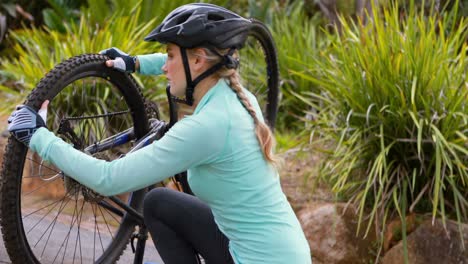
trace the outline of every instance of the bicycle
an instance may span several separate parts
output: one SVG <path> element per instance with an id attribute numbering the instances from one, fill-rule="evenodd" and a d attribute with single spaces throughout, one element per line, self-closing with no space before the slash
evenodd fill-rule
<path id="1" fill-rule="evenodd" d="M 7 251 L 13 263 L 28 263 L 83 262 L 83 256 L 96 263 L 116 263 L 129 242 L 135 254 L 134 263 L 142 263 L 148 233 L 143 221 L 142 206 L 144 195 L 152 186 L 119 196 L 104 197 L 66 176 L 51 164 L 47 164 L 18 141 L 9 137 L 2 168 L 0 191 L 0 222 Z M 95 54 L 86 54 L 71 58 L 57 65 L 42 79 L 28 97 L 25 103 L 37 110 L 45 99 L 51 100 L 47 123 L 49 129 L 81 151 L 98 158 L 110 161 L 137 150 L 162 137 L 177 120 L 177 108 L 174 99 L 166 88 L 170 117 L 169 122 L 160 120 L 158 107 L 144 98 L 140 87 L 131 75 L 104 66 L 107 57 Z M 279 99 L 279 78 L 276 50 L 271 34 L 265 24 L 252 19 L 252 25 L 246 45 L 240 52 L 241 56 L 240 74 L 250 80 L 258 80 L 255 84 L 248 83 L 245 87 L 260 87 L 254 93 L 258 98 L 268 124 L 274 129 Z M 176 181 L 185 193 L 191 193 L 185 173 L 175 175 Z M 83 245 L 91 245 L 93 252 L 83 252 Z M 59 240 L 55 241 L 52 236 L 59 236 Z M 88 215 L 95 219 L 87 220 Z M 138 242 L 135 248 L 134 239 Z M 88 234 L 93 229 L 93 235 Z"/>

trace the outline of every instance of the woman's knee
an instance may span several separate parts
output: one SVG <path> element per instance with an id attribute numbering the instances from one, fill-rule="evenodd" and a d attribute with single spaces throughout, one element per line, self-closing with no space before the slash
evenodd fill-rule
<path id="1" fill-rule="evenodd" d="M 158 187 L 154 189 L 153 189 L 148 193 L 145 196 L 143 206 L 143 214 L 145 219 L 149 218 L 153 219 L 157 217 L 159 215 L 161 215 L 161 204 L 165 201 L 167 201 L 167 197 L 169 194 L 169 190 L 166 188 L 162 187 Z"/>

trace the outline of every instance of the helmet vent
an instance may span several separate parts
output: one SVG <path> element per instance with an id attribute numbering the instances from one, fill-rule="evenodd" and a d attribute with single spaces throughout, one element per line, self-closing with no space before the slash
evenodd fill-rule
<path id="1" fill-rule="evenodd" d="M 226 19 L 222 16 L 217 14 L 215 14 L 211 13 L 213 14 L 208 14 L 207 18 L 209 22 L 210 21 L 220 21 Z"/>
<path id="2" fill-rule="evenodd" d="M 192 14 L 189 14 L 181 16 L 177 19 L 177 23 L 175 24 L 181 24 L 187 21 L 188 19 L 191 15 Z"/>

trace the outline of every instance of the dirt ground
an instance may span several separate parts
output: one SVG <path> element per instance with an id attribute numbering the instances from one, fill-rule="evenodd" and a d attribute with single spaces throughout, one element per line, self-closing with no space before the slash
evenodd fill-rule
<path id="1" fill-rule="evenodd" d="M 326 187 L 315 182 L 318 173 L 319 157 L 308 150 L 293 149 L 288 151 L 286 154 L 280 154 L 284 161 L 284 165 L 280 168 L 279 172 L 281 177 L 281 183 L 283 190 L 292 206 L 295 212 L 297 212 L 303 208 L 307 203 L 314 201 L 330 202 L 333 201 L 333 196 L 330 191 Z"/>

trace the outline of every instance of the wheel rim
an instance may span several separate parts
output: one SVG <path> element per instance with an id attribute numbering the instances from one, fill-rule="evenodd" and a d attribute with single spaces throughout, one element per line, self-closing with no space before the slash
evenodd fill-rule
<path id="1" fill-rule="evenodd" d="M 49 164 L 45 164 L 37 155 L 28 150 L 25 159 L 21 180 L 21 196 L 20 200 L 21 220 L 26 241 L 36 260 L 45 263 L 93 263 L 105 258 L 110 252 L 109 248 L 116 237 L 128 232 L 129 228 L 120 226 L 123 218 L 102 205 L 114 205 L 111 201 L 96 194 L 68 177 L 64 176 L 57 168 Z M 99 115 L 118 112 L 125 112 L 122 114 L 83 120 L 76 120 L 70 121 L 76 139 L 64 137 L 65 141 L 72 142 L 81 149 L 109 136 L 132 126 L 133 122 L 131 113 L 118 89 L 105 79 L 94 77 L 85 77 L 73 82 L 63 89 L 52 101 L 50 105 L 47 123 L 50 130 L 57 132 L 60 122 L 65 117 L 88 116 Z M 131 146 L 127 145 L 93 155 L 101 159 L 112 160 L 127 152 Z M 120 198 L 127 203 L 131 203 L 125 195 Z"/>

